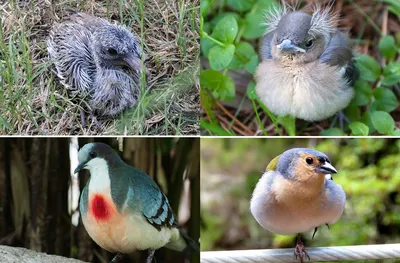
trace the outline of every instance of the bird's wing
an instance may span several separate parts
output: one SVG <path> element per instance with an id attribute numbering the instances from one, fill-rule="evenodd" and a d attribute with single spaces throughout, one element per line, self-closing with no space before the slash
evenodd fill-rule
<path id="1" fill-rule="evenodd" d="M 332 66 L 341 66 L 339 67 L 345 66 L 351 62 L 353 56 L 352 51 L 351 44 L 349 38 L 342 32 L 338 31 L 332 36 L 331 40 L 328 45 L 324 52 L 323 52 L 319 58 L 321 62 L 328 64 Z"/>
<path id="2" fill-rule="evenodd" d="M 319 58 L 321 62 L 328 64 L 332 66 L 338 66 L 344 69 L 344 76 L 348 81 L 351 87 L 359 76 L 359 71 L 355 65 L 353 59 L 353 55 L 350 41 L 348 37 L 342 32 L 338 31 L 338 32 L 334 34 L 325 51 L 321 54 L 320 58 Z"/>
<path id="3" fill-rule="evenodd" d="M 57 74 L 62 81 L 62 82 L 74 96 L 76 93 L 87 94 L 92 85 L 95 68 L 94 60 L 89 45 L 91 32 L 81 25 L 74 23 L 68 22 L 53 26 L 47 42 L 50 59 L 52 59 L 57 69 Z"/>
<path id="4" fill-rule="evenodd" d="M 125 169 L 125 175 L 129 182 L 128 185 L 128 189 L 126 199 L 127 208 L 134 212 L 138 212 L 154 227 L 159 230 L 163 227 L 167 227 L 169 228 L 178 226 L 178 224 L 165 194 L 160 189 L 153 179 L 141 170 L 128 166 L 129 169 Z"/>
<path id="5" fill-rule="evenodd" d="M 272 31 L 272 32 L 265 34 L 260 43 L 259 53 L 260 53 L 261 60 L 268 59 L 272 59 L 271 50 L 273 36 L 275 31 Z"/>

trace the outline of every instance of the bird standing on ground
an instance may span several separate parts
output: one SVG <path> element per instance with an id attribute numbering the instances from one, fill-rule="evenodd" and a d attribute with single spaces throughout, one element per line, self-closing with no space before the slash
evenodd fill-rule
<path id="1" fill-rule="evenodd" d="M 250 204 L 251 213 L 259 224 L 264 228 L 276 234 L 287 235 L 298 234 L 295 254 L 303 263 L 303 258 L 308 255 L 300 238 L 300 233 L 309 231 L 314 229 L 314 235 L 320 225 L 333 224 L 339 219 L 343 212 L 346 200 L 346 196 L 341 186 L 335 183 L 328 174 L 338 173 L 326 155 L 320 152 L 311 149 L 303 148 L 293 148 L 285 152 L 271 161 L 263 175 L 255 187 Z"/>
<path id="2" fill-rule="evenodd" d="M 353 55 L 350 41 L 346 34 L 336 28 L 338 18 L 336 14 L 331 13 L 330 8 L 323 10 L 316 8 L 312 15 L 299 11 L 289 12 L 286 7 L 282 10 L 274 8 L 268 16 L 267 27 L 268 29 L 260 44 L 260 52 L 261 62 L 255 74 L 256 82 L 255 90 L 260 99 L 271 112 L 280 116 L 288 115 L 309 121 L 315 121 L 328 118 L 348 106 L 354 95 L 353 85 L 359 74 L 353 60 Z"/>
<path id="3" fill-rule="evenodd" d="M 140 87 L 140 76 L 142 69 L 142 60 L 143 54 L 138 38 L 123 25 L 112 24 L 103 19 L 77 12 L 71 15 L 70 20 L 53 26 L 50 33 L 47 43 L 49 56 L 54 62 L 58 77 L 71 95 L 76 96 L 85 100 L 93 113 L 100 116 L 109 116 L 114 117 L 126 109 L 137 105 Z"/>
<path id="4" fill-rule="evenodd" d="M 101 143 L 90 143 L 83 146 L 78 153 L 79 166 L 75 169 L 75 174 L 82 169 L 89 169 L 91 176 L 81 195 L 80 206 L 80 211 L 85 228 L 93 240 L 101 247 L 111 252 L 119 252 L 112 262 L 116 261 L 123 254 L 131 253 L 135 250 L 149 250 L 148 263 L 152 261 L 155 250 L 164 247 L 187 253 L 199 252 L 199 247 L 179 226 L 165 195 L 151 178 L 142 171 L 126 164 L 108 145 Z"/>

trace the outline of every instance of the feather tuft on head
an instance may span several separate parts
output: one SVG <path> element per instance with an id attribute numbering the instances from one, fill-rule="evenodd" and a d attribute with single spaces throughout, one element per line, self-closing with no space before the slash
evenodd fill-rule
<path id="1" fill-rule="evenodd" d="M 326 39 L 329 39 L 329 35 L 335 32 L 337 24 L 338 24 L 339 16 L 337 12 L 332 12 L 332 6 L 330 5 L 325 8 L 326 9 L 321 9 L 320 5 L 315 7 L 314 8 L 311 21 L 311 25 L 309 30 L 309 34 L 314 36 L 318 34 L 320 34 L 324 35 Z"/>

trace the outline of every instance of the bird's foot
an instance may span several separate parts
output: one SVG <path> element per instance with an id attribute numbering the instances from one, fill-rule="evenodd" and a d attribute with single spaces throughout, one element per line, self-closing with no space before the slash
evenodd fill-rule
<path id="1" fill-rule="evenodd" d="M 151 250 L 150 248 L 149 253 L 149 254 L 147 258 L 146 263 L 152 263 L 153 258 L 155 253 L 155 250 Z"/>
<path id="2" fill-rule="evenodd" d="M 124 254 L 120 253 L 119 253 L 109 262 L 112 263 L 116 263 L 122 260 L 124 256 Z"/>
<path id="3" fill-rule="evenodd" d="M 96 117 L 92 111 L 90 115 L 91 116 L 92 122 L 100 129 L 102 127 L 100 123 L 98 121 Z"/>
<path id="4" fill-rule="evenodd" d="M 297 243 L 295 248 L 294 255 L 296 259 L 299 258 L 301 263 L 305 262 L 303 260 L 305 256 L 307 257 L 310 262 L 310 258 L 306 250 L 304 245 L 300 239 L 300 235 L 298 235 L 297 239 Z"/>
<path id="5" fill-rule="evenodd" d="M 80 115 L 81 123 L 82 127 L 85 127 L 86 125 L 85 117 L 86 119 L 85 113 L 83 109 L 80 110 Z"/>
<path id="6" fill-rule="evenodd" d="M 343 111 L 341 111 L 337 113 L 332 120 L 332 122 L 330 126 L 330 128 L 333 128 L 338 122 L 339 124 L 340 129 L 344 130 L 344 124 L 347 123 L 351 123 L 351 122 L 346 116 Z"/>

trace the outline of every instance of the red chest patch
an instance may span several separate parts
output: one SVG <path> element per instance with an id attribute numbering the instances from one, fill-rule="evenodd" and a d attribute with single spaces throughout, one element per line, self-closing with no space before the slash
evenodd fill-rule
<path id="1" fill-rule="evenodd" d="M 106 220 L 110 218 L 113 209 L 110 206 L 102 195 L 98 194 L 93 194 L 95 195 L 91 198 L 90 205 L 90 211 L 96 220 Z"/>

